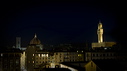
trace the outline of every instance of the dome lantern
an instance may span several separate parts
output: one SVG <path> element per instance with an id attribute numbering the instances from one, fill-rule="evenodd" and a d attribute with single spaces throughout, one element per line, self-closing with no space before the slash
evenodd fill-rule
<path id="1" fill-rule="evenodd" d="M 34 44 L 37 45 L 41 44 L 41 41 L 38 39 L 36 34 L 35 33 L 34 37 L 30 42 L 30 44 Z"/>

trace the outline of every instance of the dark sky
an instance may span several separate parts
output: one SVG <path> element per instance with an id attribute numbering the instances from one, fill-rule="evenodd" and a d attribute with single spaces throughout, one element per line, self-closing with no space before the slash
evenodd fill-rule
<path id="1" fill-rule="evenodd" d="M 126 15 L 127 17 L 126 11 L 126 7 L 124 3 L 125 2 L 113 1 L 92 0 L 80 1 L 40 1 L 36 0 L 34 1 L 28 1 L 30 2 L 24 1 L 17 1 L 19 2 L 11 1 L 1 2 L 1 14 L 0 19 L 1 27 L 0 25 L 1 31 L 1 37 L 0 42 L 1 40 L 1 45 L 7 46 L 11 46 L 15 45 L 16 36 L 17 37 L 21 37 L 22 42 L 22 46 L 27 46 L 32 38 L 33 38 L 35 33 L 36 33 L 39 39 L 41 40 L 42 44 L 55 44 L 62 43 L 81 42 L 87 42 L 85 41 L 92 42 L 97 42 L 97 33 L 96 33 L 99 20 L 103 23 L 104 33 L 104 41 L 110 41 L 125 42 L 126 40 L 126 36 L 127 30 L 125 25 L 126 21 Z"/>

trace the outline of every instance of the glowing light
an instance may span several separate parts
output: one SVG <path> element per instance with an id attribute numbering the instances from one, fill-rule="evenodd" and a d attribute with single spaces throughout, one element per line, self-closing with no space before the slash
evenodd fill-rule
<path id="1" fill-rule="evenodd" d="M 48 57 L 48 54 L 41 54 L 42 57 Z"/>
<path id="2" fill-rule="evenodd" d="M 78 54 L 78 56 L 83 56 L 80 54 Z"/>
<path id="3" fill-rule="evenodd" d="M 40 54 L 37 55 L 40 57 Z"/>
<path id="4" fill-rule="evenodd" d="M 25 66 L 25 61 L 26 63 L 25 58 L 25 52 L 24 50 L 23 54 L 22 54 L 20 59 L 21 71 L 26 71 Z"/>
<path id="5" fill-rule="evenodd" d="M 51 68 L 55 68 L 55 64 L 53 63 L 51 63 Z"/>
<path id="6" fill-rule="evenodd" d="M 103 41 L 103 29 L 102 24 L 103 23 L 99 22 L 97 31 L 98 37 L 98 43 L 104 42 Z"/>
<path id="7" fill-rule="evenodd" d="M 3 56 L 3 54 L 0 55 Z"/>
<path id="8" fill-rule="evenodd" d="M 44 56 L 42 53 L 42 58 Z"/>
<path id="9" fill-rule="evenodd" d="M 48 57 L 48 53 L 46 56 Z"/>
<path id="10" fill-rule="evenodd" d="M 108 48 L 103 48 L 106 50 Z"/>
<path id="11" fill-rule="evenodd" d="M 36 32 L 34 37 L 37 38 Z"/>

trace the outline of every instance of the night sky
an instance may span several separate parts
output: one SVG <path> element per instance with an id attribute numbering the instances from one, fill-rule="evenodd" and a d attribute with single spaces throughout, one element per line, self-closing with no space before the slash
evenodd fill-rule
<path id="1" fill-rule="evenodd" d="M 42 44 L 51 44 L 68 43 L 79 42 L 83 43 L 87 41 L 88 42 L 97 42 L 97 28 L 99 20 L 102 22 L 104 31 L 104 41 L 114 41 L 119 42 L 126 43 L 127 38 L 126 37 L 127 29 L 125 25 L 127 24 L 126 20 L 127 20 L 126 15 L 127 17 L 126 7 L 124 3 L 125 2 L 113 1 L 102 1 L 96 0 L 98 1 L 93 0 L 79 1 L 53 1 L 40 1 L 36 0 L 34 1 L 28 1 L 30 2 L 24 1 L 19 2 L 11 1 L 1 2 L 1 8 L 0 6 L 1 11 L 0 16 L 0 22 L 1 26 L 0 27 L 1 37 L 0 42 L 1 40 L 1 45 L 7 46 L 11 46 L 15 45 L 16 36 L 17 37 L 21 37 L 22 45 L 23 46 L 27 46 L 32 38 L 33 38 L 35 33 L 36 33 L 38 38 L 41 40 Z"/>

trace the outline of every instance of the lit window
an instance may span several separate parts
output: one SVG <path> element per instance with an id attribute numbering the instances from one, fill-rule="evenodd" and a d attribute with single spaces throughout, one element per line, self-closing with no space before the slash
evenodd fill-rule
<path id="1" fill-rule="evenodd" d="M 48 57 L 48 53 L 46 56 Z"/>
<path id="2" fill-rule="evenodd" d="M 78 54 L 78 56 L 83 56 L 80 54 Z"/>
<path id="3" fill-rule="evenodd" d="M 34 54 L 33 55 L 34 57 Z"/>
<path id="4" fill-rule="evenodd" d="M 83 51 L 82 50 L 82 52 L 83 52 Z"/>
<path id="5" fill-rule="evenodd" d="M 40 54 L 37 55 L 40 57 Z"/>
<path id="6" fill-rule="evenodd" d="M 42 53 L 42 58 L 44 56 Z"/>
<path id="7" fill-rule="evenodd" d="M 78 52 L 78 51 L 77 50 L 77 52 Z"/>
<path id="8" fill-rule="evenodd" d="M 34 64 L 34 61 L 33 62 Z"/>
<path id="9" fill-rule="evenodd" d="M 106 50 L 107 50 L 107 48 L 103 48 Z"/>

